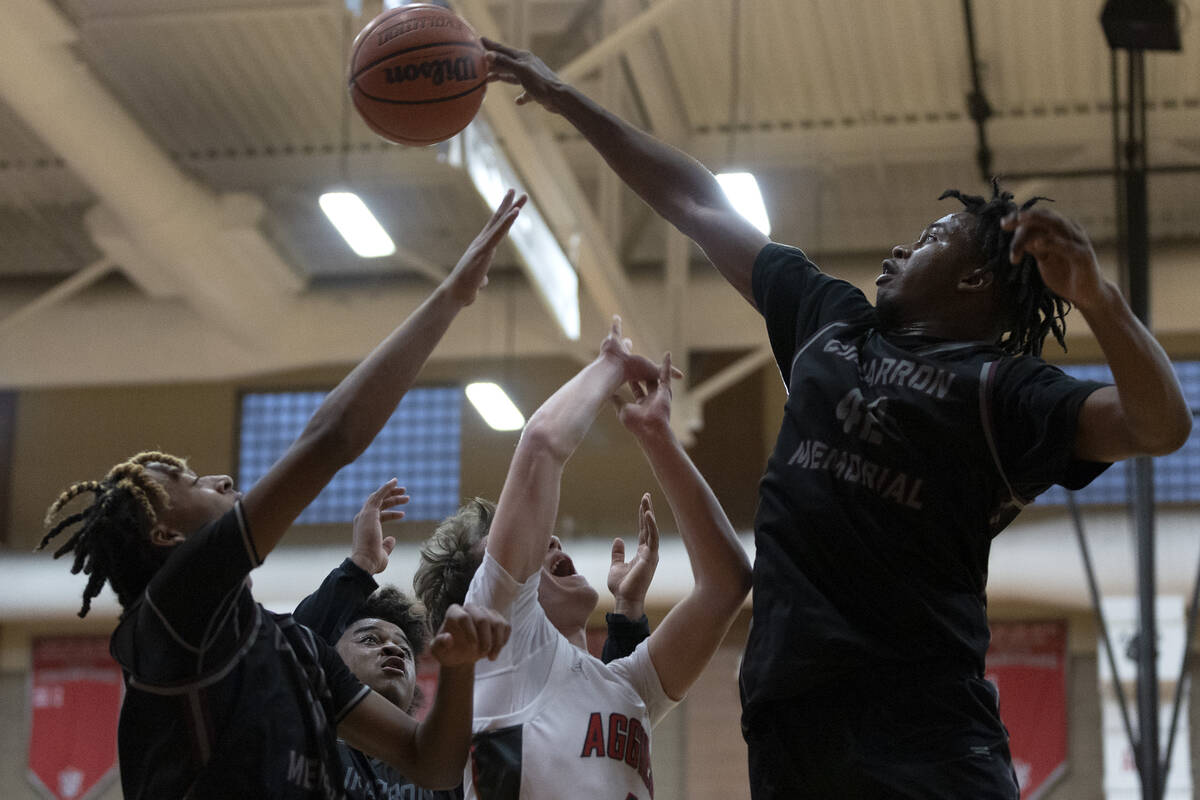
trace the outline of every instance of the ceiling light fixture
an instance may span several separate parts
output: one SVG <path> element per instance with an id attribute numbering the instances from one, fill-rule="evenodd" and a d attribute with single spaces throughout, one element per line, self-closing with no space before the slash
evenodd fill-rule
<path id="1" fill-rule="evenodd" d="M 565 337 L 573 342 L 580 339 L 579 280 L 575 268 L 534 203 L 528 202 L 507 236 L 521 260 L 524 270 L 542 302 L 558 324 Z M 525 191 L 516 171 L 498 144 L 489 125 L 478 116 L 464 131 L 449 142 L 447 161 L 454 166 L 465 167 L 477 191 L 494 211 L 509 188 Z"/>
<path id="2" fill-rule="evenodd" d="M 765 235 L 770 235 L 771 226 L 760 189 L 754 174 L 746 172 L 718 173 L 717 179 L 733 207 Z"/>
<path id="3" fill-rule="evenodd" d="M 392 255 L 396 249 L 393 241 L 358 195 L 352 192 L 338 191 L 323 193 L 319 198 L 319 206 L 356 254 L 364 258 L 374 258 Z"/>
<path id="4" fill-rule="evenodd" d="M 499 431 L 509 431 L 520 430 L 525 424 L 525 418 L 500 386 L 492 382 L 474 382 L 465 387 L 466 396 L 487 424 L 493 429 Z"/>

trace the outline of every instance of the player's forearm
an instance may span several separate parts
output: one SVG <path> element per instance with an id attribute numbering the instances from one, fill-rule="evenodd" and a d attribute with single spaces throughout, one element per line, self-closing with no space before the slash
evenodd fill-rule
<path id="1" fill-rule="evenodd" d="M 1134 315 L 1114 284 L 1107 282 L 1097 297 L 1078 306 L 1098 341 L 1113 375 L 1126 424 L 1134 446 L 1145 455 L 1162 455 L 1178 449 L 1186 441 L 1192 426 L 1191 415 L 1169 358 L 1161 346 Z"/>
<path id="2" fill-rule="evenodd" d="M 665 426 L 659 430 L 639 434 L 638 440 L 670 505 L 690 560 L 695 582 L 694 594 L 703 596 L 714 614 L 730 613 L 740 606 L 751 587 L 752 575 L 751 566 L 728 518 L 715 495 L 670 429 Z"/>
<path id="3" fill-rule="evenodd" d="M 698 221 L 687 209 L 698 207 L 726 207 L 728 201 L 711 171 L 692 157 L 639 129 L 603 108 L 574 87 L 564 84 L 557 88 L 556 109 L 575 126 L 621 179 L 658 213 L 686 234 L 695 238 L 695 227 Z"/>
<path id="4" fill-rule="evenodd" d="M 488 539 L 487 550 L 514 579 L 523 583 L 541 566 L 556 518 L 563 467 L 589 430 L 600 408 L 620 385 L 622 374 L 621 365 L 601 356 L 561 387 L 531 416 L 519 441 L 503 487 Z"/>
<path id="5" fill-rule="evenodd" d="M 414 782 L 431 789 L 449 789 L 461 783 L 470 745 L 473 707 L 474 663 L 451 667 L 441 666 L 434 703 L 425 719 L 419 724 L 415 738 L 417 763 L 422 766 L 408 775 Z"/>
<path id="6" fill-rule="evenodd" d="M 546 455 L 561 463 L 565 463 L 585 437 L 600 409 L 620 386 L 623 374 L 621 365 L 612 359 L 601 356 L 585 367 L 545 401 L 531 417 L 522 434 L 514 461 L 531 451 Z"/>
<path id="7" fill-rule="evenodd" d="M 378 585 L 366 570 L 357 575 L 343 565 L 335 569 L 327 576 L 318 589 L 300 602 L 293 613 L 293 618 L 313 631 L 327 642 L 335 643 L 343 627 L 345 618 L 368 598 Z"/>

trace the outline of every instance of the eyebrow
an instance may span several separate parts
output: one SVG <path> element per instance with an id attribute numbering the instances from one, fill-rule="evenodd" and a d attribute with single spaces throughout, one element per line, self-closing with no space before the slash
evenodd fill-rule
<path id="1" fill-rule="evenodd" d="M 366 623 L 352 629 L 351 633 L 356 636 L 362 633 L 369 632 L 374 632 L 379 634 L 386 638 L 390 637 L 388 633 L 382 626 L 372 622 L 373 623 Z M 402 644 L 411 649 L 411 645 L 406 641 L 402 641 L 397 644 Z"/>

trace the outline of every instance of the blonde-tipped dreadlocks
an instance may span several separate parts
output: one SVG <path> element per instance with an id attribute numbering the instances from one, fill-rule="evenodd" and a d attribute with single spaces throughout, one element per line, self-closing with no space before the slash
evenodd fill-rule
<path id="1" fill-rule="evenodd" d="M 990 199 L 964 194 L 957 190 L 947 190 L 938 198 L 956 197 L 977 220 L 975 238 L 982 251 L 986 266 L 994 273 L 996 284 L 1002 288 L 1007 306 L 1005 333 L 998 346 L 1009 355 L 1028 354 L 1040 357 L 1045 337 L 1051 332 L 1065 352 L 1065 317 L 1071 307 L 1070 303 L 1056 294 L 1044 284 L 1035 258 L 1027 252 L 1018 264 L 1012 264 L 1009 257 L 1009 248 L 1014 234 L 1001 228 L 1001 221 L 1011 213 L 1025 210 L 1044 197 L 1034 197 L 1019 206 L 1014 202 L 1012 193 L 1000 189 L 998 178 L 992 181 L 993 194 Z"/>
<path id="2" fill-rule="evenodd" d="M 115 466 L 99 481 L 82 481 L 69 486 L 49 508 L 44 522 L 49 527 L 56 516 L 74 498 L 89 492 L 95 496 L 93 502 L 82 510 L 63 518 L 46 533 L 37 549 L 44 549 L 53 538 L 72 525 L 79 524 L 68 540 L 53 552 L 54 559 L 73 551 L 72 575 L 81 572 L 89 576 L 79 616 L 84 618 L 90 609 L 92 598 L 98 595 L 107 579 L 123 607 L 133 602 L 141 593 L 167 554 L 150 545 L 149 534 L 157 520 L 156 506 L 164 509 L 170 506 L 167 492 L 144 468 L 149 464 L 161 464 L 169 468 L 183 470 L 188 467 L 183 459 L 161 452 L 150 451 L 140 453 Z"/>

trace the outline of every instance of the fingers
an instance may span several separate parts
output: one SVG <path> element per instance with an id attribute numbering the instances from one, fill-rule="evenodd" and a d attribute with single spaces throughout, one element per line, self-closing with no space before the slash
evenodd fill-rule
<path id="1" fill-rule="evenodd" d="M 451 645 L 455 650 L 463 652 L 477 650 L 477 635 L 473 624 L 466 610 L 461 605 L 453 604 L 447 608 L 437 639 L 441 639 L 444 634 L 448 637 L 444 643 L 448 649 Z"/>
<path id="2" fill-rule="evenodd" d="M 635 381 L 658 382 L 660 372 L 660 365 L 645 357 L 634 353 L 628 353 L 626 359 L 626 365 L 625 369 L 627 380 Z"/>
<path id="3" fill-rule="evenodd" d="M 618 537 L 614 539 L 611 550 L 611 564 L 624 564 L 625 560 L 625 545 L 622 538 Z"/>
<path id="4" fill-rule="evenodd" d="M 512 206 L 515 195 L 515 189 L 510 188 L 506 192 L 503 198 L 494 211 L 490 221 L 494 222 L 498 221 L 509 209 Z"/>
<path id="5" fill-rule="evenodd" d="M 484 657 L 495 659 L 506 644 L 512 628 L 496 611 L 485 607 L 472 605 L 463 606 L 451 605 L 447 610 L 441 629 L 431 644 L 431 652 L 440 663 L 447 666 L 470 663 Z"/>
<path id="6" fill-rule="evenodd" d="M 388 536 L 382 540 L 381 544 L 385 553 L 389 556 L 391 555 L 396 545 L 396 539 L 392 536 Z"/>
<path id="7" fill-rule="evenodd" d="M 481 37 L 481 42 L 485 50 L 505 56 L 509 58 L 515 58 L 521 53 L 517 49 L 491 39 L 487 37 Z"/>
<path id="8" fill-rule="evenodd" d="M 382 512 L 400 505 L 404 505 L 410 502 L 411 498 L 407 493 L 405 487 L 395 487 L 385 496 L 378 501 L 378 506 Z"/>
<path id="9" fill-rule="evenodd" d="M 1013 232 L 1014 236 L 1010 246 L 1010 261 L 1016 265 L 1027 253 L 1039 259 L 1054 250 L 1070 246 L 1086 238 L 1077 224 L 1049 209 L 1038 208 L 1009 214 L 1000 221 L 1002 229 Z"/>
<path id="10" fill-rule="evenodd" d="M 388 495 L 397 488 L 398 478 L 392 478 L 375 490 L 369 495 L 364 503 L 364 508 L 371 507 L 376 508 L 381 507 Z M 401 488 L 401 492 L 405 491 Z"/>
<path id="11" fill-rule="evenodd" d="M 507 641 L 512 628 L 497 612 L 487 607 L 472 605 L 465 605 L 463 609 L 474 630 L 475 636 L 474 640 L 478 657 L 486 657 L 494 660 L 500 653 Z"/>
<path id="12" fill-rule="evenodd" d="M 659 533 L 652 505 L 650 493 L 645 493 L 639 507 L 639 544 L 643 543 L 642 532 L 645 534 L 644 541 L 653 551 L 657 551 L 659 540 Z"/>

